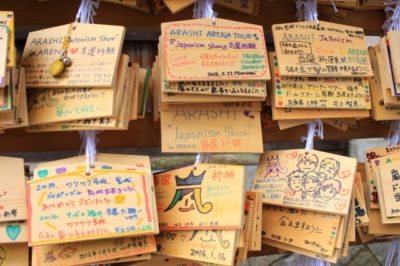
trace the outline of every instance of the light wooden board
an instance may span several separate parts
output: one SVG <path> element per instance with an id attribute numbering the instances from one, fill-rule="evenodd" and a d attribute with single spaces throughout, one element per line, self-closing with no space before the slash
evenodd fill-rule
<path id="1" fill-rule="evenodd" d="M 222 165 L 210 164 L 199 164 L 195 165 L 168 171 L 155 175 L 155 186 L 159 225 L 161 230 L 187 230 L 228 229 L 238 229 L 242 228 L 244 203 L 244 170 L 243 166 Z"/>
<path id="2" fill-rule="evenodd" d="M 304 249 L 330 256 L 333 255 L 334 250 L 341 217 L 337 215 L 333 215 L 309 211 L 267 205 L 263 210 L 263 230 L 266 234 L 262 237 L 289 245 L 295 246 Z"/>
<path id="3" fill-rule="evenodd" d="M 321 21 L 317 22 L 301 22 L 280 24 L 276 24 L 272 26 L 273 37 L 279 64 L 279 71 L 282 76 L 302 76 L 335 77 L 368 77 L 373 75 L 365 40 L 364 30 L 360 28 Z"/>
<path id="4" fill-rule="evenodd" d="M 160 249 L 159 252 L 162 254 L 174 257 L 223 265 L 232 265 L 236 249 L 235 243 L 237 235 L 237 230 L 195 230 L 191 231 L 164 231 L 159 234 L 156 239 Z"/>
<path id="5" fill-rule="evenodd" d="M 161 111 L 161 130 L 162 152 L 169 152 L 193 153 L 200 152 L 228 152 L 251 153 L 261 153 L 263 150 L 261 125 L 260 120 L 260 114 L 258 111 L 244 110 L 238 111 L 225 108 L 224 109 L 196 110 L 187 110 Z"/>
<path id="6" fill-rule="evenodd" d="M 151 234 L 157 231 L 151 199 L 149 177 L 146 172 L 130 170 L 133 166 L 116 164 L 96 162 L 89 176 L 86 175 L 86 167 L 84 162 L 77 164 L 60 165 L 50 167 L 36 168 L 34 174 L 34 180 L 28 183 L 29 232 L 29 244 L 34 245 L 71 242 L 79 240 L 91 240 L 105 238 Z M 77 206 L 83 206 L 76 210 Z"/>
<path id="7" fill-rule="evenodd" d="M 0 174 L 0 180 L 1 184 L 0 193 L 0 222 L 27 220 L 26 194 L 26 183 L 24 169 L 24 163 L 23 159 L 7 157 L 0 157 L 0 162 L 2 170 Z"/>
<path id="8" fill-rule="evenodd" d="M 356 159 L 313 150 L 297 149 L 299 150 L 267 151 L 261 155 L 257 169 L 256 176 L 253 181 L 252 191 L 263 192 L 263 203 L 330 213 L 340 215 L 347 215 L 352 199 L 351 195 L 357 163 Z"/>
<path id="9" fill-rule="evenodd" d="M 30 32 L 21 59 L 21 65 L 26 67 L 26 81 L 27 87 L 34 88 L 63 87 L 112 87 L 116 86 L 116 76 L 120 54 L 125 33 L 125 28 L 121 26 L 115 26 L 92 24 L 82 24 L 78 23 L 72 33 L 67 55 L 72 60 L 72 64 L 64 70 L 63 74 L 59 77 L 55 78 L 50 75 L 50 66 L 54 61 L 60 57 L 63 37 L 67 35 L 69 24 L 37 31 Z"/>
<path id="10" fill-rule="evenodd" d="M 156 251 L 156 244 L 154 236 L 137 236 L 139 237 L 120 238 L 78 242 L 61 245 L 48 245 L 34 246 L 32 249 L 32 263 L 36 266 L 54 266 L 77 265 L 91 264 L 104 261 L 109 261 L 118 258 L 125 258 Z"/>
<path id="11" fill-rule="evenodd" d="M 166 80 L 170 81 L 215 80 L 265 80 L 270 79 L 267 54 L 265 43 L 263 30 L 261 26 L 222 19 L 218 19 L 218 23 L 213 24 L 211 19 L 196 19 L 183 21 L 164 23 L 161 24 L 163 43 L 162 50 L 166 71 Z"/>

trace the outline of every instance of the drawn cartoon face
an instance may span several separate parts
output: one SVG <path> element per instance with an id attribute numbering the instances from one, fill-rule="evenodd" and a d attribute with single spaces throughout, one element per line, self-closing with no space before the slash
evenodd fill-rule
<path id="1" fill-rule="evenodd" d="M 304 173 L 300 171 L 295 171 L 290 174 L 289 173 L 288 186 L 295 192 L 297 192 L 302 190 L 302 180 Z"/>
<path id="2" fill-rule="evenodd" d="M 182 212 L 187 212 L 195 210 L 195 202 L 193 190 L 189 189 L 185 190 L 184 190 L 182 194 L 182 198 L 181 200 L 177 202 L 176 207 L 177 208 Z"/>
<path id="3" fill-rule="evenodd" d="M 326 180 L 322 182 L 320 190 L 320 196 L 322 200 L 328 201 L 332 199 L 340 192 L 341 188 L 341 182 L 335 179 L 326 179 Z"/>
<path id="4" fill-rule="evenodd" d="M 28 97 L 28 110 L 30 111 L 33 109 L 41 109 L 45 107 L 53 107 L 57 105 L 58 104 L 58 100 L 51 97 L 51 91 L 49 91 L 41 90 L 41 91 L 30 93 Z"/>
<path id="5" fill-rule="evenodd" d="M 314 171 L 316 168 L 318 164 L 318 158 L 316 155 L 312 154 L 311 155 L 307 154 L 303 154 L 299 156 L 299 158 L 297 166 L 299 170 L 305 172 Z"/>
<path id="6" fill-rule="evenodd" d="M 66 247 L 68 248 L 64 248 L 59 254 L 59 257 L 63 259 L 65 259 L 73 257 L 77 250 L 75 249 L 77 248 Z"/>
<path id="7" fill-rule="evenodd" d="M 5 261 L 7 257 L 7 252 L 4 248 L 0 246 L 0 265 L 5 265 Z"/>
<path id="8" fill-rule="evenodd" d="M 50 251 L 46 253 L 45 252 L 45 257 L 44 262 L 46 263 L 50 263 L 56 261 L 56 256 L 55 258 L 54 253 L 52 249 L 51 251 Z"/>
<path id="9" fill-rule="evenodd" d="M 331 158 L 326 158 L 321 161 L 318 173 L 321 179 L 334 179 L 338 172 L 340 167 L 340 163 L 336 160 Z"/>
<path id="10" fill-rule="evenodd" d="M 305 191 L 310 192 L 316 191 L 317 187 L 318 189 L 319 181 L 318 175 L 316 172 L 312 171 L 304 175 L 303 180 L 303 186 L 305 190 Z"/>

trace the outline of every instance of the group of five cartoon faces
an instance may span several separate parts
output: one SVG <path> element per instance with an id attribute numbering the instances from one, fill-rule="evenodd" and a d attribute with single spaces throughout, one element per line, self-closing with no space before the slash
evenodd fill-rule
<path id="1" fill-rule="evenodd" d="M 308 198 L 315 199 L 319 198 L 326 201 L 333 199 L 341 190 L 341 182 L 335 178 L 339 172 L 340 166 L 340 162 L 332 158 L 325 158 L 319 162 L 318 156 L 314 154 L 310 154 L 306 153 L 299 156 L 297 165 L 297 169 L 292 172 L 288 175 L 288 185 L 294 194 L 298 192 L 301 193 L 302 200 Z"/>

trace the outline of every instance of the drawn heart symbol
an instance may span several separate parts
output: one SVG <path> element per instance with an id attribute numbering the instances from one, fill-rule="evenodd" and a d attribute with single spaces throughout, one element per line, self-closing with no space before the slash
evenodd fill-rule
<path id="1" fill-rule="evenodd" d="M 115 203 L 118 204 L 123 204 L 126 200 L 126 196 L 124 195 L 118 195 L 114 196 Z"/>
<path id="2" fill-rule="evenodd" d="M 43 178 L 47 177 L 48 173 L 48 170 L 39 170 L 38 172 L 38 176 L 41 178 Z"/>
<path id="3" fill-rule="evenodd" d="M 65 168 L 67 167 L 63 167 L 59 168 L 55 168 L 57 169 L 55 170 L 57 174 L 61 174 L 65 173 L 67 169 Z"/>
<path id="4" fill-rule="evenodd" d="M 341 210 L 345 208 L 346 206 L 346 204 L 344 203 L 337 203 L 336 202 L 335 207 L 337 210 Z"/>
<path id="5" fill-rule="evenodd" d="M 181 235 L 181 237 L 180 237 L 182 242 L 186 239 L 186 235 Z"/>
<path id="6" fill-rule="evenodd" d="M 295 192 L 293 191 L 287 191 L 286 193 L 285 191 L 285 196 L 286 196 L 290 197 L 295 195 Z"/>
<path id="7" fill-rule="evenodd" d="M 112 167 L 110 166 L 104 165 L 100 168 L 105 169 L 112 169 Z"/>
<path id="8" fill-rule="evenodd" d="M 350 190 L 348 189 L 343 189 L 340 191 L 340 195 L 343 196 L 345 196 L 349 194 Z"/>
<path id="9" fill-rule="evenodd" d="M 294 159 L 298 156 L 298 152 L 296 151 L 292 151 L 292 152 L 287 154 L 286 157 L 289 159 Z"/>
<path id="10" fill-rule="evenodd" d="M 11 240 L 15 241 L 17 239 L 21 232 L 21 228 L 20 225 L 7 225 L 6 227 L 6 231 L 7 235 Z"/>
<path id="11" fill-rule="evenodd" d="M 347 171 L 341 171 L 338 173 L 338 177 L 342 179 L 344 179 L 350 176 L 351 172 L 350 170 L 345 170 Z"/>
<path id="12" fill-rule="evenodd" d="M 73 55 L 74 54 L 78 51 L 78 48 L 71 48 L 70 51 Z"/>

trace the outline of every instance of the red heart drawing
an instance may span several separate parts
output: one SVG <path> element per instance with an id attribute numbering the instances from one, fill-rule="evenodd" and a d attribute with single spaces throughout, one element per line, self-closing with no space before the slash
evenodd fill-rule
<path id="1" fill-rule="evenodd" d="M 343 189 L 340 191 L 340 195 L 343 196 L 345 196 L 349 194 L 350 190 L 348 189 Z"/>
<path id="2" fill-rule="evenodd" d="M 78 48 L 71 48 L 70 51 L 73 55 L 74 54 L 78 51 Z"/>
<path id="3" fill-rule="evenodd" d="M 286 193 L 285 191 L 285 196 L 286 196 L 290 197 L 295 195 L 295 192 L 293 191 L 287 191 Z"/>
<path id="4" fill-rule="evenodd" d="M 289 159 L 294 159 L 298 156 L 298 152 L 296 151 L 292 151 L 292 152 L 287 154 L 286 157 Z"/>
<path id="5" fill-rule="evenodd" d="M 350 170 L 345 170 L 347 171 L 339 171 L 338 176 L 339 178 L 344 179 L 350 176 L 351 172 Z"/>
<path id="6" fill-rule="evenodd" d="M 336 202 L 335 207 L 337 210 L 341 210 L 345 208 L 346 206 L 346 204 L 344 203 L 337 203 Z"/>

